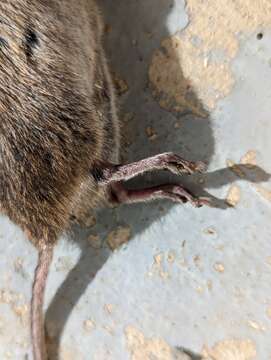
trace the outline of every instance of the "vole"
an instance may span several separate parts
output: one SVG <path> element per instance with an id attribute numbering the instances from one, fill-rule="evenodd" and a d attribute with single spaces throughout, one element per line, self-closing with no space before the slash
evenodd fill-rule
<path id="1" fill-rule="evenodd" d="M 127 165 L 120 164 L 119 156 L 120 148 L 120 127 L 116 107 L 116 101 L 111 78 L 103 48 L 103 24 L 99 10 L 94 0 L 1 0 L 0 5 L 0 210 L 23 230 L 28 238 L 38 250 L 39 256 L 33 284 L 31 307 L 31 337 L 33 348 L 33 356 L 35 360 L 47 360 L 43 319 L 43 302 L 46 280 L 53 254 L 53 249 L 60 235 L 68 226 L 70 215 L 77 207 L 84 188 L 92 189 L 93 193 L 92 206 L 96 205 L 97 195 L 105 197 L 109 202 L 120 204 L 165 198 L 177 202 L 190 202 L 196 206 L 207 204 L 209 200 L 197 198 L 180 185 L 169 184 L 141 190 L 126 190 L 123 182 L 146 171 L 165 169 L 177 174 L 204 171 L 203 162 L 190 162 L 172 153 L 165 153 Z"/>

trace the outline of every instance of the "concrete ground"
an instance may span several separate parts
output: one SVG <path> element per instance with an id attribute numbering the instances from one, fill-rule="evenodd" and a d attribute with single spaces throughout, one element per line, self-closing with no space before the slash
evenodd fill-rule
<path id="1" fill-rule="evenodd" d="M 125 148 L 123 155 L 125 161 L 135 160 L 161 152 L 172 150 L 189 159 L 206 161 L 208 168 L 206 175 L 178 178 L 197 194 L 213 196 L 214 207 L 197 209 L 187 205 L 174 205 L 165 201 L 98 211 L 73 228 L 72 234 L 63 236 L 56 249 L 46 294 L 46 320 L 51 359 L 75 360 L 138 360 L 201 359 L 230 360 L 271 359 L 271 288 L 270 284 L 271 266 L 271 180 L 267 173 L 271 173 L 271 106 L 271 5 L 269 0 L 187 0 L 185 5 L 184 0 L 99 0 L 106 20 L 106 37 L 107 51 L 120 97 L 120 115 L 123 125 Z M 0 359 L 32 359 L 29 344 L 29 306 L 31 286 L 37 255 L 18 228 L 2 217 L 0 223 Z M 130 185 L 136 186 L 173 179 L 168 173 L 146 175 Z"/>

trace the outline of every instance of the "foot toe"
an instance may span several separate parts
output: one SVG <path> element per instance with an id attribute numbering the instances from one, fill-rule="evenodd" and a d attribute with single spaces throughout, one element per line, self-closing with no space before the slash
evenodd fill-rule
<path id="1" fill-rule="evenodd" d="M 195 171 L 201 173 L 205 172 L 207 168 L 207 166 L 204 162 L 200 161 L 199 161 L 195 162 L 194 172 Z"/>
<path id="2" fill-rule="evenodd" d="M 209 206 L 211 205 L 211 199 L 206 197 L 200 197 L 202 198 L 195 199 L 195 205 L 196 207 Z"/>

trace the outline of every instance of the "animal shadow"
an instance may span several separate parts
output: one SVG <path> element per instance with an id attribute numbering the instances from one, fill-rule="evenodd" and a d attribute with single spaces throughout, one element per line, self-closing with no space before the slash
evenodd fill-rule
<path id="1" fill-rule="evenodd" d="M 193 105 L 193 109 L 185 108 L 181 111 L 171 111 L 159 106 L 159 99 L 153 99 L 153 90 L 148 81 L 148 71 L 154 51 L 161 47 L 160 43 L 162 39 L 169 38 L 170 34 L 167 25 L 167 19 L 171 12 L 174 5 L 174 0 L 155 0 L 135 1 L 119 0 L 117 3 L 111 0 L 99 0 L 106 24 L 106 50 L 110 65 L 116 75 L 125 81 L 125 92 L 119 99 L 120 106 L 119 115 L 121 120 L 124 137 L 123 161 L 130 162 L 158 153 L 169 151 L 173 151 L 188 159 L 195 160 L 203 160 L 207 165 L 211 161 L 215 146 L 215 140 L 213 135 L 211 118 L 196 94 L 190 81 L 183 75 L 182 64 L 179 65 L 179 74 L 178 79 L 182 78 L 183 88 L 189 88 L 189 98 Z M 88 236 L 92 233 L 98 234 L 104 240 L 109 231 L 123 224 L 129 224 L 134 235 L 140 233 L 175 205 L 168 202 L 161 202 L 163 213 L 159 209 L 158 203 L 138 204 L 111 209 L 101 209 L 96 212 L 97 224 L 91 230 L 75 225 L 70 237 L 81 247 L 81 255 L 76 265 L 70 272 L 50 303 L 46 316 L 47 323 L 54 322 L 57 326 L 57 330 L 53 335 L 48 332 L 48 339 L 50 347 L 50 359 L 57 359 L 59 354 L 61 337 L 66 324 L 72 310 L 89 285 L 96 274 L 106 262 L 111 253 L 105 241 L 99 249 L 94 249 L 87 240 Z M 240 179 L 238 168 L 242 174 L 241 180 L 257 183 L 268 180 L 270 176 L 258 167 L 251 168 L 241 164 L 234 167 L 222 169 L 201 175 L 185 176 L 180 179 L 165 172 L 149 175 L 130 181 L 128 185 L 135 188 L 140 186 L 175 181 L 181 182 L 199 195 L 210 196 L 203 187 L 217 188 Z M 224 200 L 211 197 L 213 206 L 222 209 L 227 209 L 227 205 Z M 172 48 L 167 50 L 173 57 L 178 55 L 172 42 Z M 202 358 L 186 350 L 191 359 L 197 360 Z M 150 129 L 155 129 L 155 138 Z M 145 35 L 151 33 L 152 37 Z"/>

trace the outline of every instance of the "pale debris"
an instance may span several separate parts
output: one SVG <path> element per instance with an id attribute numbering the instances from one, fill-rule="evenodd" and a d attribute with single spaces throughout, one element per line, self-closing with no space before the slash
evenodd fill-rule
<path id="1" fill-rule="evenodd" d="M 84 321 L 83 326 L 83 327 L 86 332 L 90 332 L 95 329 L 96 325 L 94 321 L 90 319 L 88 319 Z"/>
<path id="2" fill-rule="evenodd" d="M 237 340 L 228 340 L 222 341 L 217 343 L 211 348 L 204 346 L 202 351 L 203 359 L 218 360 L 254 360 L 256 355 L 256 348 L 254 343 L 250 340 Z"/>
<path id="3" fill-rule="evenodd" d="M 11 309 L 24 325 L 25 325 L 28 320 L 28 305 L 24 303 L 24 298 L 23 294 L 19 293 L 16 293 L 13 291 L 5 289 L 1 289 L 0 292 L 0 303 L 2 303 L 10 305 Z"/>
<path id="4" fill-rule="evenodd" d="M 255 188 L 259 195 L 269 202 L 271 202 L 271 190 L 268 189 L 264 187 L 257 185 L 259 186 L 255 186 Z"/>
<path id="5" fill-rule="evenodd" d="M 198 267 L 200 269 L 202 268 L 201 261 L 201 257 L 199 255 L 195 255 L 193 258 L 193 261 L 196 267 Z"/>
<path id="6" fill-rule="evenodd" d="M 20 319 L 24 324 L 27 320 L 28 312 L 29 308 L 28 310 L 28 305 L 26 304 L 21 304 L 23 305 L 18 305 L 13 307 L 13 309 L 15 313 Z"/>
<path id="7" fill-rule="evenodd" d="M 248 323 L 249 327 L 250 327 L 255 330 L 260 331 L 265 331 L 265 327 L 262 325 L 253 320 L 248 320 Z"/>
<path id="8" fill-rule="evenodd" d="M 117 93 L 118 95 L 122 95 L 127 92 L 129 88 L 127 82 L 118 75 L 115 73 L 113 73 L 113 79 Z"/>
<path id="9" fill-rule="evenodd" d="M 114 334 L 114 328 L 113 327 L 108 325 L 105 325 L 101 327 L 109 334 L 113 336 Z"/>
<path id="10" fill-rule="evenodd" d="M 82 354 L 75 348 L 70 347 L 72 346 L 68 346 L 64 344 L 63 344 L 60 349 L 60 357 L 58 357 L 62 360 L 75 360 L 73 359 L 79 360 L 83 360 L 84 358 Z"/>
<path id="11" fill-rule="evenodd" d="M 169 278 L 170 278 L 170 274 L 166 271 L 165 271 L 163 267 L 164 255 L 163 253 L 159 253 L 155 255 L 154 256 L 154 262 L 153 262 L 151 271 L 147 274 L 150 276 L 151 276 L 154 274 L 158 274 L 161 278 L 165 280 Z"/>
<path id="12" fill-rule="evenodd" d="M 271 319 L 271 306 L 267 308 L 266 313 L 269 319 Z"/>
<path id="13" fill-rule="evenodd" d="M 240 163 L 248 166 L 249 168 L 250 164 L 252 168 L 253 167 L 257 165 L 256 159 L 256 155 L 257 155 L 255 150 L 250 150 L 241 158 Z"/>
<path id="14" fill-rule="evenodd" d="M 230 159 L 227 159 L 226 162 L 226 164 L 229 169 L 230 170 L 238 176 L 238 177 L 243 178 L 244 178 L 245 174 L 241 169 L 240 166 Z"/>
<path id="15" fill-rule="evenodd" d="M 181 351 L 177 351 L 170 346 L 165 340 L 157 338 L 146 338 L 142 332 L 132 326 L 126 326 L 125 332 L 127 347 L 131 355 L 131 360 L 145 360 L 149 359 L 162 360 L 191 360 L 191 357 L 185 354 Z"/>
<path id="16" fill-rule="evenodd" d="M 80 225 L 87 227 L 89 227 L 90 228 L 95 226 L 97 222 L 96 217 L 92 214 L 85 213 L 87 214 L 82 214 L 82 218 L 80 218 Z"/>
<path id="17" fill-rule="evenodd" d="M 112 304 L 106 304 L 104 305 L 104 309 L 107 313 L 107 314 L 111 315 L 114 309 L 114 305 Z"/>
<path id="18" fill-rule="evenodd" d="M 163 258 L 163 253 L 158 253 L 160 254 L 156 254 L 154 257 L 154 264 L 159 265 L 157 266 L 161 266 Z"/>
<path id="19" fill-rule="evenodd" d="M 146 127 L 145 131 L 147 136 L 150 141 L 153 141 L 157 139 L 157 134 L 152 126 L 147 126 L 149 127 Z"/>
<path id="20" fill-rule="evenodd" d="M 207 283 L 207 287 L 210 292 L 213 288 L 213 282 L 210 280 L 208 280 Z"/>
<path id="21" fill-rule="evenodd" d="M 102 240 L 100 236 L 96 234 L 97 235 L 95 235 L 92 234 L 88 236 L 87 240 L 92 248 L 97 249 L 101 249 L 102 247 Z"/>
<path id="22" fill-rule="evenodd" d="M 218 262 L 214 264 L 214 270 L 220 273 L 224 273 L 225 269 L 224 265 L 222 263 L 218 263 Z"/>
<path id="23" fill-rule="evenodd" d="M 226 203 L 231 206 L 234 207 L 239 203 L 241 196 L 241 192 L 240 187 L 236 185 L 232 185 L 229 190 L 226 199 Z"/>
<path id="24" fill-rule="evenodd" d="M 122 245 L 126 243 L 130 240 L 131 236 L 131 228 L 128 226 L 122 226 L 124 227 L 119 227 L 109 233 L 106 240 L 109 247 L 112 251 L 118 248 Z"/>
<path id="25" fill-rule="evenodd" d="M 204 235 L 205 234 L 210 235 L 217 235 L 217 233 L 216 229 L 212 227 L 209 227 L 203 230 Z"/>
<path id="26" fill-rule="evenodd" d="M 171 250 L 168 252 L 167 259 L 168 263 L 172 264 L 174 263 L 176 258 L 176 254 L 175 251 Z"/>

